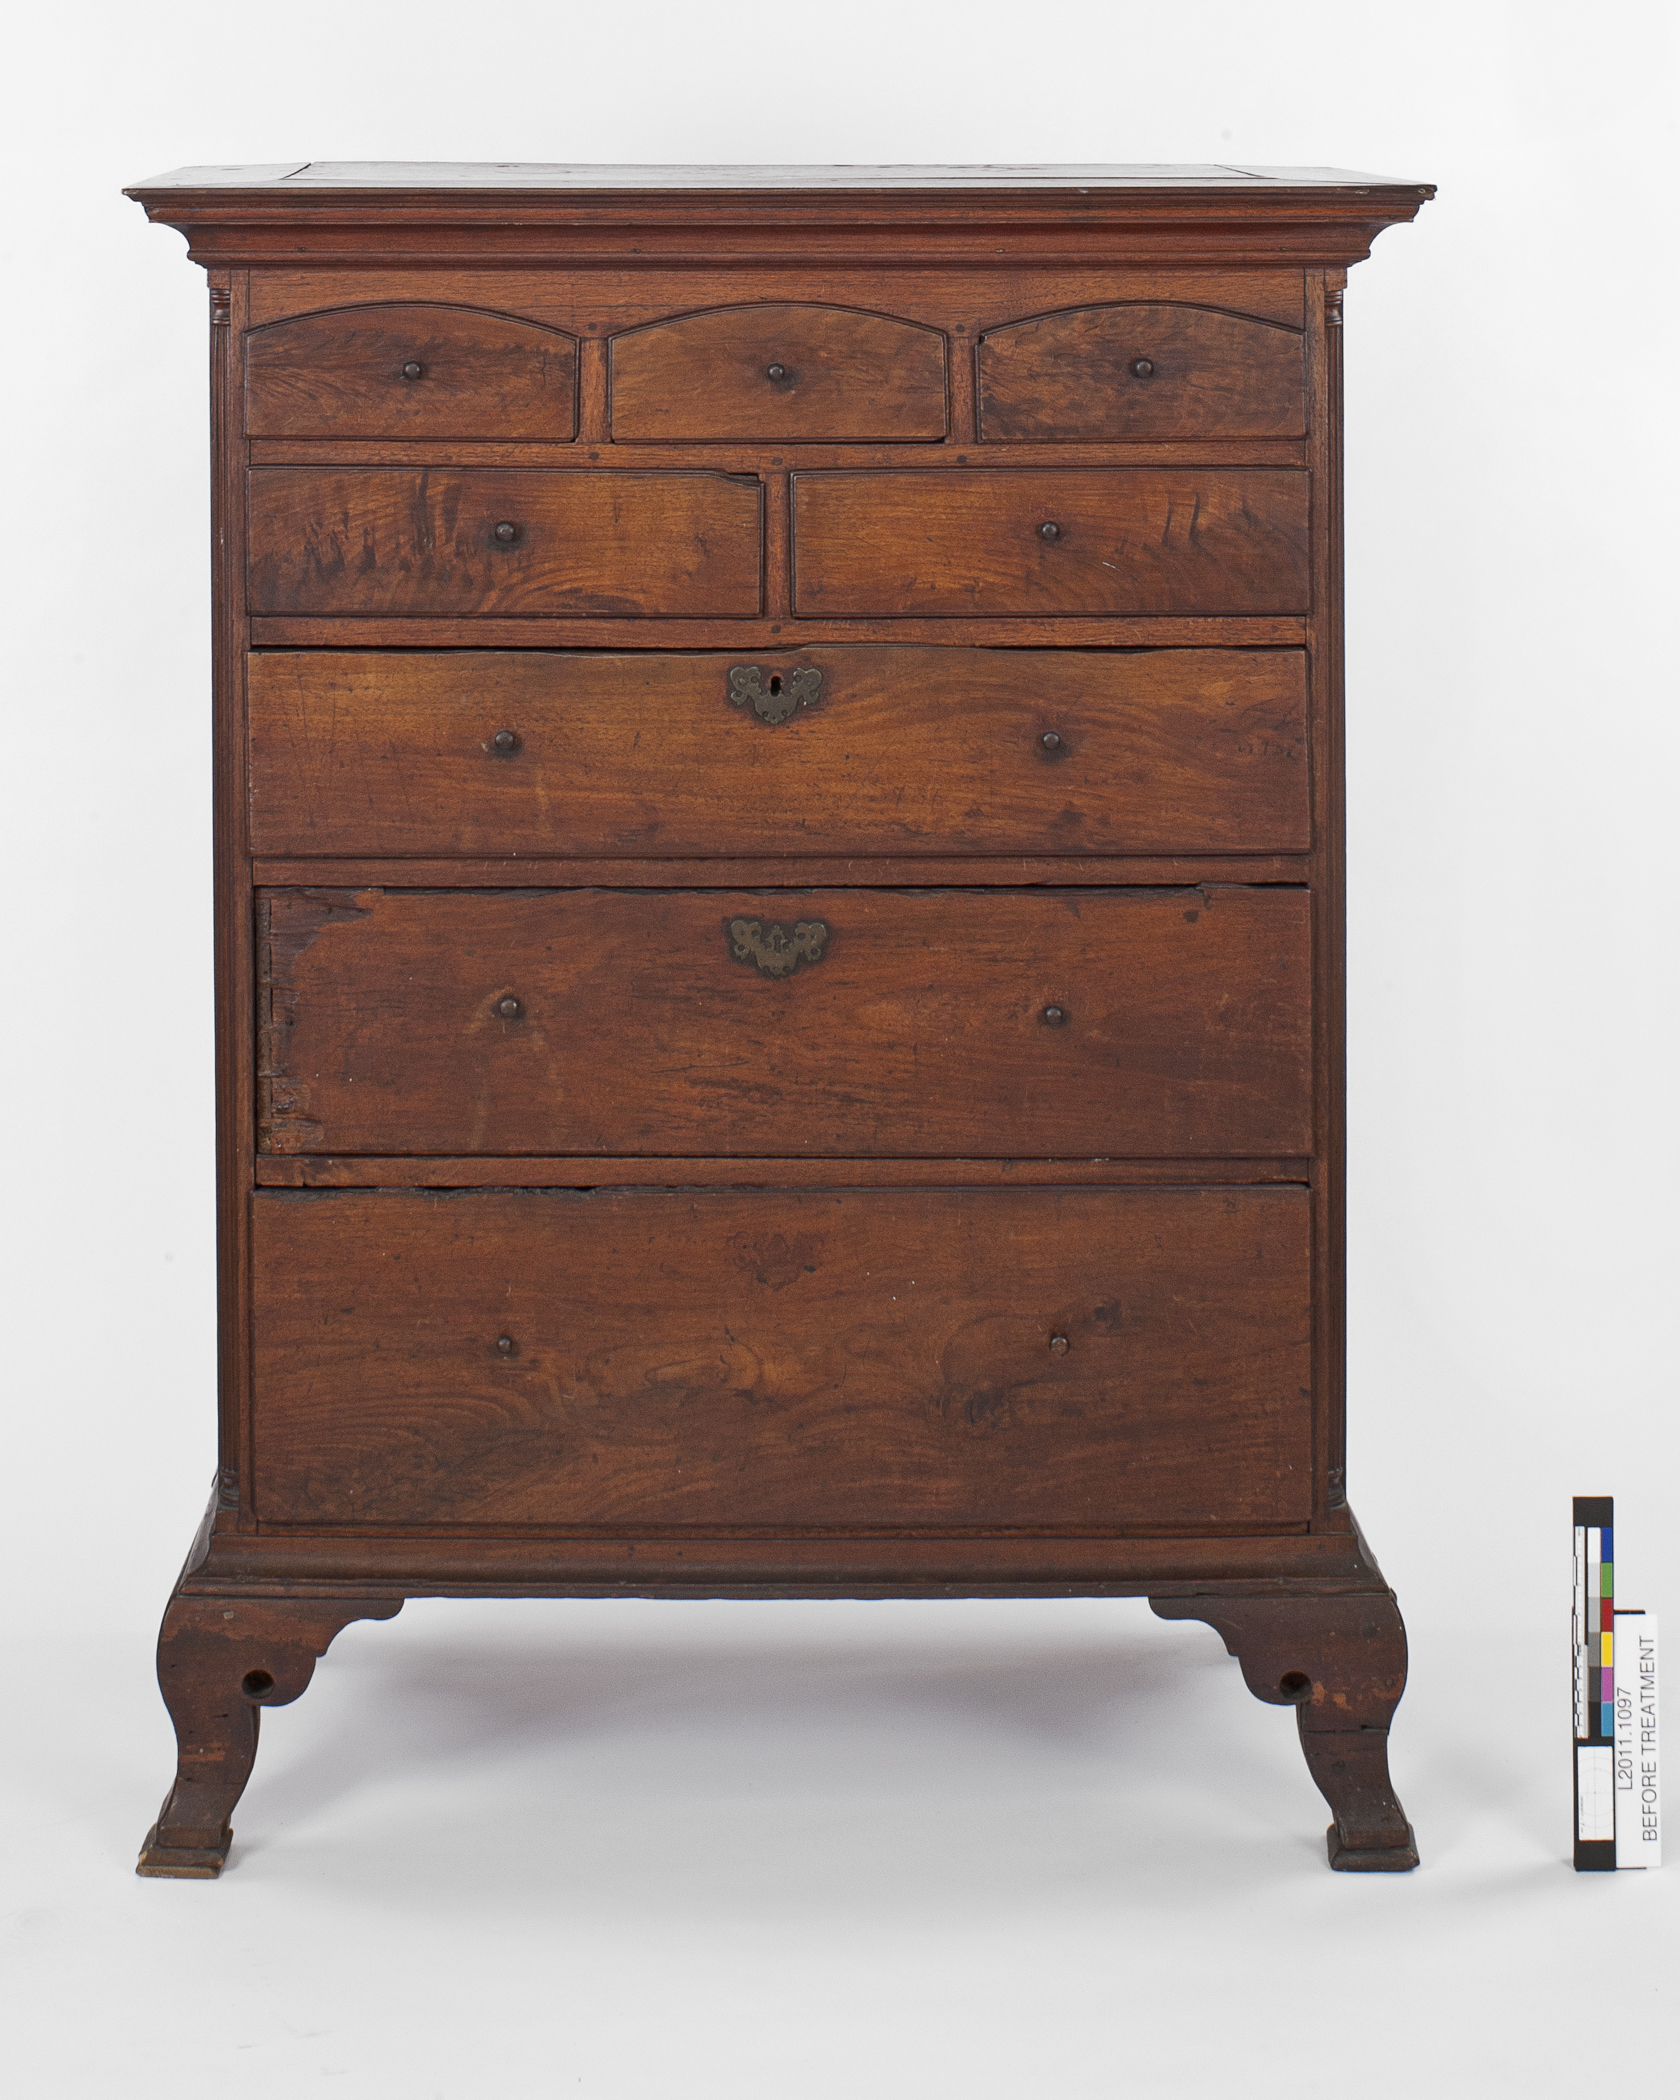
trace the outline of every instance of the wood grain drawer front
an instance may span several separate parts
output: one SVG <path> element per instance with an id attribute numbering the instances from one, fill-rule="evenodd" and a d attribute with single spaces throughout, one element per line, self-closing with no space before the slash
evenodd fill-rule
<path id="1" fill-rule="evenodd" d="M 1308 475 L 1299 470 L 1150 467 L 829 472 L 794 475 L 795 609 L 804 616 L 951 617 L 1021 614 L 1291 614 L 1310 606 Z"/>
<path id="2" fill-rule="evenodd" d="M 456 470 L 265 468 L 250 473 L 250 610 L 258 615 L 755 616 L 761 607 L 761 486 L 756 479 L 704 472 L 611 472 L 486 469 Z"/>
<path id="3" fill-rule="evenodd" d="M 1311 1152 L 1310 910 L 1304 889 L 1209 890 L 775 891 L 284 891 L 265 892 L 265 1150 L 355 1155 L 572 1154 L 1297 1157 Z"/>
<path id="4" fill-rule="evenodd" d="M 1299 852 L 1309 847 L 1306 656 L 1298 651 L 1165 651 L 1135 654 L 837 647 L 763 656 L 321 652 L 260 652 L 249 660 L 251 844 L 259 854 L 798 854 Z"/>
<path id="5" fill-rule="evenodd" d="M 1088 440 L 1298 437 L 1306 432 L 1305 340 L 1301 332 L 1195 306 L 1127 303 L 1048 314 L 987 332 L 978 348 L 981 433 L 986 440 Z"/>
<path id="6" fill-rule="evenodd" d="M 577 355 L 574 339 L 554 330 L 507 316 L 437 303 L 368 305 L 312 314 L 258 328 L 246 337 L 246 429 L 251 437 L 568 441 L 575 435 Z"/>
<path id="7" fill-rule="evenodd" d="M 944 337 L 934 330 L 874 313 L 808 304 L 781 303 L 732 307 L 678 317 L 614 338 L 610 345 L 611 428 L 615 441 L 648 443 L 703 440 L 838 441 L 939 440 L 947 433 L 947 404 Z"/>
<path id="8" fill-rule="evenodd" d="M 1304 1190 L 713 1191 L 258 1194 L 254 1207 L 254 1504 L 262 1523 L 579 1527 L 1159 1527 L 1302 1522 L 1310 1515 L 1309 1204 Z"/>

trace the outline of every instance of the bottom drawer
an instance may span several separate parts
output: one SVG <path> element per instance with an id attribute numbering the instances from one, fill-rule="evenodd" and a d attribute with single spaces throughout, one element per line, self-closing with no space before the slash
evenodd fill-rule
<path id="1" fill-rule="evenodd" d="M 294 1525 L 391 1524 L 545 1528 L 1168 1527 L 1299 1523 L 1311 1513 L 1308 1197 L 1291 1189 L 265 1192 L 254 1197 L 254 1510 L 261 1521 Z"/>

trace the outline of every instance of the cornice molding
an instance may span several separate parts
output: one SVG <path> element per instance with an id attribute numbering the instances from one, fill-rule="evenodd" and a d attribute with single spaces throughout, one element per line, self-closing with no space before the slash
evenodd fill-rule
<path id="1" fill-rule="evenodd" d="M 1434 187 L 1354 178 L 1288 180 L 1233 174 L 1231 179 L 1120 181 L 1041 179 L 1015 188 L 1003 180 L 911 184 L 908 170 L 890 186 L 828 180 L 793 186 L 732 187 L 684 180 L 682 170 L 668 170 L 670 185 L 430 183 L 307 184 L 284 179 L 189 182 L 165 177 L 126 191 L 153 220 L 184 232 L 195 261 L 220 266 L 335 264 L 678 266 L 695 259 L 696 236 L 703 235 L 706 264 L 893 266 L 1091 263 L 1339 267 L 1361 260 L 1385 226 L 1411 221 Z"/>

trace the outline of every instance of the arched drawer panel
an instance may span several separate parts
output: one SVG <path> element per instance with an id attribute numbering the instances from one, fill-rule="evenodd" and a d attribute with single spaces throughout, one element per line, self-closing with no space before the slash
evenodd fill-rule
<path id="1" fill-rule="evenodd" d="M 944 337 L 934 330 L 869 312 L 799 303 L 767 303 L 689 314 L 619 336 L 611 341 L 611 435 L 620 442 L 731 441 L 941 440 L 947 429 Z"/>
<path id="2" fill-rule="evenodd" d="M 1127 303 L 1048 314 L 988 332 L 978 345 L 981 434 L 990 440 L 1086 440 L 1301 436 L 1306 428 L 1304 338 L 1294 331 L 1209 309 L 1180 305 Z"/>
<path id="3" fill-rule="evenodd" d="M 369 305 L 310 314 L 257 329 L 246 338 L 247 432 L 254 437 L 571 440 L 576 429 L 576 344 L 569 335 L 507 316 L 435 303 Z"/>

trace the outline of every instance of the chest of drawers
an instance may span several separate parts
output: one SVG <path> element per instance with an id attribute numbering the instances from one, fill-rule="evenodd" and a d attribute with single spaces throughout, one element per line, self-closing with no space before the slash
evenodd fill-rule
<path id="1" fill-rule="evenodd" d="M 1332 171 L 454 168 L 316 165 L 181 171 L 130 191 L 208 269 L 212 360 L 221 1369 L 218 1483 L 164 1619 L 158 1663 L 181 1760 L 140 1871 L 217 1874 L 265 1708 L 297 1697 L 338 1629 L 420 1595 L 1131 1596 L 1218 1627 L 1258 1697 L 1293 1709 L 1342 1869 L 1416 1864 L 1385 1756 L 1406 1659 L 1398 1609 L 1347 1508 L 1343 1452 L 1340 327 L 1346 268 L 1432 192 Z"/>

